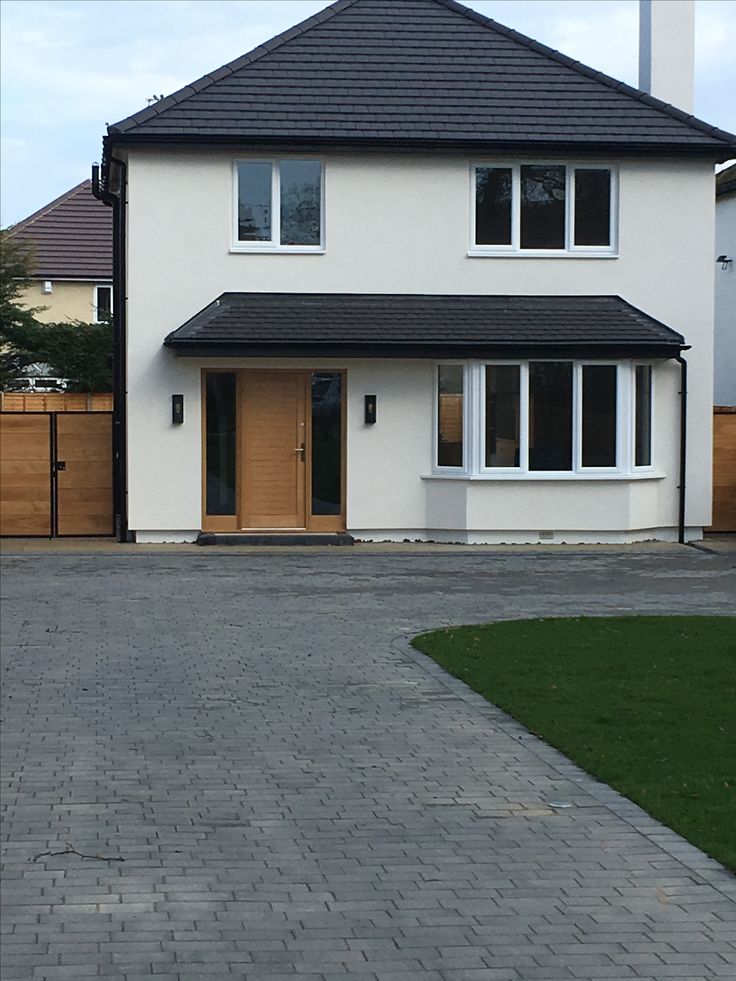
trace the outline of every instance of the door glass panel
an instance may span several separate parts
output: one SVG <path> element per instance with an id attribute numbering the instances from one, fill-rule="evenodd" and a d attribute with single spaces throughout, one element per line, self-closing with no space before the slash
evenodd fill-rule
<path id="1" fill-rule="evenodd" d="M 248 162 L 238 164 L 238 241 L 270 241 L 272 236 L 271 231 L 271 163 Z"/>
<path id="2" fill-rule="evenodd" d="M 321 211 L 321 165 L 319 161 L 309 160 L 290 160 L 281 162 L 280 169 L 281 193 L 281 245 L 294 245 L 319 246 L 321 241 L 320 219 Z"/>
<path id="3" fill-rule="evenodd" d="M 486 441 L 485 460 L 486 467 L 518 467 L 520 447 L 520 369 L 518 365 L 494 365 L 486 367 L 486 404 L 485 437 Z"/>
<path id="4" fill-rule="evenodd" d="M 210 515 L 234 515 L 236 511 L 236 375 L 231 372 L 207 372 L 206 377 L 206 512 Z"/>
<path id="5" fill-rule="evenodd" d="M 311 380 L 312 445 L 312 515 L 340 515 L 342 511 L 341 474 L 342 423 L 342 376 L 338 373 L 312 373 Z"/>
<path id="6" fill-rule="evenodd" d="M 523 165 L 521 171 L 521 249 L 565 249 L 565 208 L 566 170 L 565 166 L 541 165 Z"/>
<path id="7" fill-rule="evenodd" d="M 510 168 L 496 168 L 478 167 L 476 171 L 476 245 L 510 245 L 512 240 L 511 236 L 512 194 L 512 172 Z"/>
<path id="8" fill-rule="evenodd" d="M 437 466 L 442 467 L 463 467 L 463 365 L 440 365 L 438 371 L 438 423 L 437 446 Z"/>
<path id="9" fill-rule="evenodd" d="M 572 386 L 572 362 L 530 362 L 529 370 L 529 469 L 533 471 L 568 471 L 572 469 L 572 407 L 573 403 Z"/>
<path id="10" fill-rule="evenodd" d="M 577 169 L 575 173 L 575 246 L 608 246 L 610 242 L 610 206 L 611 172 L 606 169 Z"/>
<path id="11" fill-rule="evenodd" d="M 585 365 L 583 369 L 582 420 L 582 466 L 587 467 L 616 467 L 616 442 L 617 370 L 614 365 Z"/>
<path id="12" fill-rule="evenodd" d="M 635 385 L 636 406 L 635 411 L 635 466 L 650 466 L 652 462 L 651 447 L 651 419 L 652 397 L 652 367 L 647 365 L 636 366 Z"/>

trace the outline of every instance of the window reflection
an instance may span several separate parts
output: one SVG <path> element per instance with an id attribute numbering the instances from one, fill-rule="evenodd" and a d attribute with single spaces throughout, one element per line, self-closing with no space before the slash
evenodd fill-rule
<path id="1" fill-rule="evenodd" d="M 231 372 L 208 372 L 206 374 L 206 512 L 210 515 L 232 515 L 236 513 L 236 375 Z"/>
<path id="2" fill-rule="evenodd" d="M 489 467 L 518 467 L 520 463 L 520 365 L 493 365 L 486 367 L 486 442 L 485 465 Z"/>
<path id="3" fill-rule="evenodd" d="M 463 365 L 440 365 L 438 371 L 438 428 L 437 465 L 441 467 L 463 467 Z"/>
<path id="4" fill-rule="evenodd" d="M 341 451 L 342 447 L 342 376 L 338 373 L 312 373 L 311 380 L 312 445 L 312 515 L 340 515 L 342 511 Z"/>
<path id="5" fill-rule="evenodd" d="M 521 249 L 565 249 L 565 214 L 566 166 L 540 165 L 523 165 L 521 169 Z"/>

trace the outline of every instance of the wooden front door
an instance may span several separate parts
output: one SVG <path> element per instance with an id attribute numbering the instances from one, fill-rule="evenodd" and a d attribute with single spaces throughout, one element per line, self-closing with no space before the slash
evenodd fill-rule
<path id="1" fill-rule="evenodd" d="M 240 515 L 242 529 L 304 529 L 306 525 L 305 501 L 306 493 L 306 471 L 307 375 L 300 371 L 243 371 L 240 381 L 240 487 Z"/>

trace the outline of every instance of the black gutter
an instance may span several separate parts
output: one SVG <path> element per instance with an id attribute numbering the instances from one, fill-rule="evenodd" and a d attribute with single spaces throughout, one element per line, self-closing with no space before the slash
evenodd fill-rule
<path id="1" fill-rule="evenodd" d="M 679 544 L 685 544 L 685 512 L 686 500 L 687 422 L 687 362 L 679 353 L 675 359 L 680 365 L 680 444 L 679 477 L 678 522 L 678 540 Z"/>
<path id="2" fill-rule="evenodd" d="M 212 147 L 255 150 L 291 149 L 302 152 L 314 152 L 332 150 L 370 152 L 410 151 L 455 152 L 459 151 L 504 153 L 515 154 L 519 152 L 553 156 L 563 153 L 609 156 L 613 153 L 625 156 L 700 156 L 720 162 L 733 158 L 736 151 L 736 144 L 696 142 L 651 144 L 647 142 L 605 141 L 535 141 L 451 138 L 447 139 L 407 137 L 345 137 L 285 136 L 277 134 L 250 136 L 238 134 L 203 134 L 119 132 L 111 130 L 105 138 L 105 144 L 110 147 L 142 146 L 193 147 Z"/>
<path id="3" fill-rule="evenodd" d="M 120 170 L 120 188 L 116 194 L 101 184 L 99 164 L 92 167 L 92 194 L 113 209 L 113 353 L 112 357 L 113 377 L 113 497 L 115 534 L 119 542 L 129 542 L 127 514 L 127 440 L 126 413 L 127 407 L 126 342 L 126 221 L 127 167 L 124 161 L 112 157 L 107 161 L 106 172 L 109 179 L 110 165 L 115 164 Z"/>
<path id="4" fill-rule="evenodd" d="M 589 344 L 472 344 L 450 343 L 438 344 L 396 343 L 317 343 L 313 342 L 276 344 L 267 342 L 258 343 L 190 341 L 173 339 L 170 335 L 163 343 L 180 357 L 236 357 L 375 358 L 507 358 L 511 357 L 532 358 L 645 358 L 669 359 L 677 358 L 684 345 L 646 344 L 593 345 Z"/>

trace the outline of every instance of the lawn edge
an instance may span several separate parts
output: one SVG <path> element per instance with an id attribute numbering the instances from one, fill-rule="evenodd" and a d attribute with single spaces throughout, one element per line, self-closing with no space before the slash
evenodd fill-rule
<path id="1" fill-rule="evenodd" d="M 643 808 L 601 780 L 589 773 L 559 750 L 533 733 L 517 720 L 450 673 L 433 659 L 413 646 L 412 640 L 435 631 L 423 630 L 395 638 L 391 646 L 396 652 L 408 657 L 432 678 L 490 721 L 508 736 L 518 742 L 558 773 L 562 779 L 577 783 L 585 793 L 641 834 L 669 857 L 677 861 L 702 883 L 710 885 L 731 901 L 736 900 L 736 877 L 721 863 L 646 812 Z M 513 619 L 526 620 L 531 618 L 524 617 Z"/>

